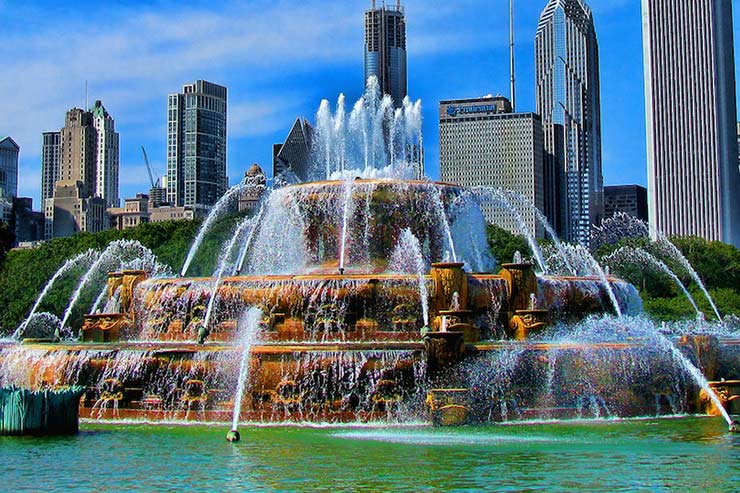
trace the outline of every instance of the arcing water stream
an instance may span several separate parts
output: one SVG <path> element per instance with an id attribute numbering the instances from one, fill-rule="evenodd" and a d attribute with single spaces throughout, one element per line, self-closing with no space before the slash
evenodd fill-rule
<path id="1" fill-rule="evenodd" d="M 707 299 L 717 319 L 721 322 L 722 318 L 710 294 L 696 271 L 686 257 L 663 233 L 637 218 L 624 213 L 619 213 L 613 217 L 604 220 L 601 226 L 595 228 L 595 233 L 600 244 L 609 243 L 614 243 L 623 238 L 648 238 L 652 235 L 656 241 L 652 244 L 657 247 L 661 254 L 677 262 L 691 277 Z"/>
<path id="2" fill-rule="evenodd" d="M 85 265 L 92 262 L 97 252 L 92 250 L 88 250 L 68 260 L 60 267 L 46 284 L 37 298 L 29 314 L 21 325 L 20 325 L 13 334 L 12 338 L 18 340 L 25 330 L 30 321 L 36 313 L 42 301 L 58 279 L 74 268 L 81 265 Z"/>
<path id="3" fill-rule="evenodd" d="M 260 328 L 259 324 L 262 317 L 262 311 L 254 307 L 248 309 L 240 319 L 239 324 L 239 343 L 241 355 L 238 373 L 238 380 L 236 390 L 234 397 L 234 406 L 232 422 L 232 430 L 237 430 L 242 401 L 249 373 L 249 360 L 252 346 L 256 341 Z"/>
<path id="4" fill-rule="evenodd" d="M 648 252 L 638 248 L 626 247 L 626 246 L 618 249 L 602 260 L 608 265 L 618 267 L 621 263 L 628 262 L 634 264 L 644 262 L 653 266 L 670 277 L 683 293 L 685 295 L 698 316 L 702 313 L 696 303 L 693 297 L 683 283 L 673 271 L 664 263 Z"/>

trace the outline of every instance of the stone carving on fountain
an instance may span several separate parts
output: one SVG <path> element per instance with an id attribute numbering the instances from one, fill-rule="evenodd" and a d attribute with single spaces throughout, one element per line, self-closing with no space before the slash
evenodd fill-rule
<path id="1" fill-rule="evenodd" d="M 83 342 L 115 342 L 121 339 L 129 339 L 134 335 L 133 331 L 135 326 L 134 299 L 134 292 L 137 286 L 148 277 L 148 272 L 141 270 L 128 270 L 121 272 L 108 273 L 107 291 L 109 299 L 119 295 L 120 312 L 116 313 L 90 314 L 84 316 L 81 331 L 81 338 Z"/>

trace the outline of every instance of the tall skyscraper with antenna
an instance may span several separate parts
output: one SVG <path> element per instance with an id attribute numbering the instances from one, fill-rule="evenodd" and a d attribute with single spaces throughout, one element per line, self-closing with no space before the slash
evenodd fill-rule
<path id="1" fill-rule="evenodd" d="M 383 2 L 379 8 L 374 0 L 371 8 L 365 12 L 364 63 L 364 83 L 372 76 L 377 77 L 382 94 L 388 94 L 393 98 L 395 107 L 400 107 L 407 93 L 406 20 L 404 10 L 399 0 L 394 5 L 388 6 Z"/>
<path id="2" fill-rule="evenodd" d="M 556 228 L 565 239 L 588 245 L 592 225 L 599 224 L 603 216 L 603 187 L 601 149 L 599 61 L 597 40 L 591 10 L 583 0 L 549 0 L 541 15 L 535 39 L 537 112 L 542 116 L 546 157 L 545 169 L 563 173 L 558 202 L 560 224 Z"/>

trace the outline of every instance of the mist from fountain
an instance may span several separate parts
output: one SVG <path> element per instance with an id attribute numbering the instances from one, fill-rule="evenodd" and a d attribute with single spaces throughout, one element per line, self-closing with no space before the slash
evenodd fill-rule
<path id="1" fill-rule="evenodd" d="M 434 205 L 444 237 L 447 242 L 448 250 L 446 251 L 450 252 L 453 262 L 458 262 L 458 260 L 454 241 L 452 235 L 450 226 L 445 209 L 441 189 L 439 193 L 431 195 Z"/>
<path id="2" fill-rule="evenodd" d="M 705 391 L 728 425 L 732 425 L 733 421 L 719 398 L 709 384 L 708 380 L 696 366 L 665 336 L 656 329 L 653 332 L 656 342 L 664 349 L 670 352 L 674 360 L 683 367 L 683 368 L 691 377 L 700 388 Z"/>
<path id="3" fill-rule="evenodd" d="M 702 314 L 693 297 L 678 276 L 663 262 L 645 250 L 625 246 L 621 247 L 602 259 L 605 263 L 613 268 L 619 267 L 621 263 L 628 262 L 633 264 L 644 263 L 652 265 L 656 268 L 670 277 L 687 298 L 696 313 L 697 317 L 701 316 Z"/>
<path id="4" fill-rule="evenodd" d="M 67 260 L 55 273 L 46 284 L 37 298 L 29 314 L 23 322 L 15 331 L 11 339 L 18 340 L 25 330 L 29 322 L 36 313 L 42 301 L 54 285 L 57 280 L 72 269 L 81 265 L 92 263 L 94 257 L 98 252 L 91 249 Z"/>
<path id="5" fill-rule="evenodd" d="M 262 317 L 262 312 L 259 308 L 253 307 L 247 310 L 240 318 L 238 323 L 239 331 L 239 340 L 238 342 L 241 352 L 237 385 L 234 398 L 234 405 L 232 423 L 232 430 L 237 430 L 241 408 L 241 405 L 247 382 L 249 373 L 249 361 L 252 347 L 257 340 L 260 329 L 260 321 Z"/>
<path id="6" fill-rule="evenodd" d="M 548 335 L 537 341 L 555 344 L 573 344 L 577 345 L 601 343 L 618 343 L 628 340 L 640 342 L 645 348 L 656 347 L 665 354 L 708 395 L 727 423 L 731 424 L 732 420 L 706 378 L 698 368 L 689 360 L 661 330 L 654 322 L 644 316 L 630 317 L 591 316 L 579 323 L 570 325 L 561 324 L 553 328 Z"/>
<path id="7" fill-rule="evenodd" d="M 497 259 L 494 259 L 487 242 L 486 221 L 476 196 L 468 191 L 464 191 L 452 200 L 448 207 L 448 214 L 452 238 L 456 238 L 455 245 L 455 250 L 459 259 L 465 263 L 466 270 L 473 272 L 494 272 L 497 264 Z"/>
<path id="8" fill-rule="evenodd" d="M 429 308 L 428 291 L 426 283 L 425 275 L 428 270 L 419 241 L 409 228 L 403 230 L 399 238 L 397 246 L 392 255 L 389 265 L 389 271 L 393 272 L 408 273 L 413 273 L 417 275 L 420 301 L 422 309 L 423 323 L 425 328 L 429 328 Z"/>

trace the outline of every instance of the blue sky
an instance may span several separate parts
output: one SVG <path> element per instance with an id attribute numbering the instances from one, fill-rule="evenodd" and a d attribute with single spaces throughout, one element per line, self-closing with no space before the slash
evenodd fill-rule
<path id="1" fill-rule="evenodd" d="M 121 198 L 149 190 L 149 182 L 139 146 L 145 146 L 157 174 L 165 172 L 166 94 L 180 91 L 183 84 L 201 78 L 229 87 L 228 170 L 233 184 L 254 161 L 267 170 L 271 168 L 271 143 L 282 141 L 296 115 L 312 120 L 322 98 L 334 102 L 341 91 L 353 102 L 362 92 L 363 13 L 371 0 L 300 1 L 296 0 L 209 1 L 101 2 L 23 2 L 0 0 L 1 17 L 0 134 L 13 136 L 21 147 L 20 195 L 33 197 L 39 209 L 41 132 L 60 129 L 67 109 L 84 104 L 85 79 L 89 84 L 89 100 L 101 99 L 115 120 L 121 143 Z M 438 100 L 509 92 L 508 45 L 508 0 L 403 1 L 407 16 L 409 95 L 423 104 L 427 175 L 438 177 Z M 644 102 L 640 0 L 590 0 L 600 46 L 604 184 L 646 183 Z M 515 0 L 517 41 L 517 104 L 520 111 L 534 111 L 533 39 L 544 0 Z"/>

